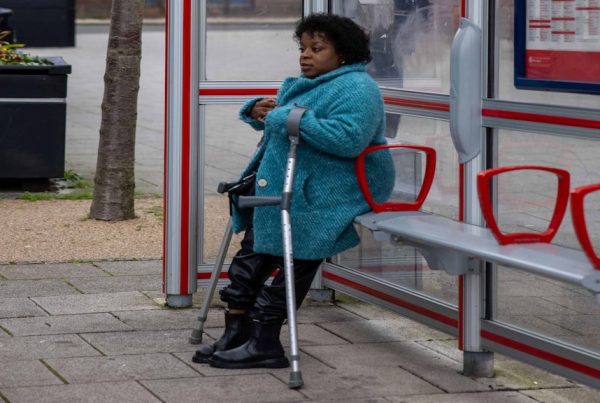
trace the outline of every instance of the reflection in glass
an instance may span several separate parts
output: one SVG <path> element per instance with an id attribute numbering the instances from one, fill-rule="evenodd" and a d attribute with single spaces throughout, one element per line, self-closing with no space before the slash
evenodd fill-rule
<path id="1" fill-rule="evenodd" d="M 567 170 L 570 174 L 572 188 L 587 184 L 600 182 L 600 161 L 597 157 L 597 142 L 593 140 L 573 138 L 505 130 L 498 130 L 498 144 L 499 166 L 522 165 L 543 165 Z M 540 228 L 548 224 L 548 209 L 552 209 L 556 186 L 553 178 L 539 175 L 534 175 L 522 179 L 504 183 L 503 193 L 508 197 L 513 194 L 520 199 L 519 206 L 518 225 L 533 229 Z M 553 243 L 580 249 L 572 224 L 570 209 L 568 209 Z M 516 217 L 513 213 L 516 207 L 510 199 L 504 198 L 499 202 L 500 219 L 508 224 Z M 591 210 L 588 214 L 588 221 L 593 222 L 600 220 L 599 209 Z"/>
<path id="2" fill-rule="evenodd" d="M 496 320 L 588 349 L 600 352 L 600 328 L 597 324 L 600 320 L 600 304 L 596 303 L 591 293 L 581 287 L 568 284 L 510 269 L 506 267 L 498 267 L 498 299 Z"/>
<path id="3" fill-rule="evenodd" d="M 433 92 L 448 92 L 449 84 L 449 52 L 452 39 L 458 27 L 460 11 L 460 0 L 385 0 L 375 1 L 346 0 L 333 2 L 333 12 L 351 17 L 369 32 L 373 60 L 368 66 L 370 72 L 383 86 Z"/>
<path id="4" fill-rule="evenodd" d="M 496 177 L 498 200 L 498 211 L 496 215 L 496 221 L 501 231 L 506 234 L 511 233 L 541 233 L 547 229 L 553 214 L 557 195 L 557 176 L 540 171 L 528 171 L 524 170 L 505 173 Z"/>
<path id="5" fill-rule="evenodd" d="M 448 122 L 411 116 L 403 116 L 396 130 L 388 141 L 392 144 L 412 144 L 430 147 L 435 149 L 437 154 L 437 165 L 432 187 L 422 209 L 454 219 L 458 219 L 458 190 L 459 184 L 458 171 L 459 161 L 450 137 Z"/>

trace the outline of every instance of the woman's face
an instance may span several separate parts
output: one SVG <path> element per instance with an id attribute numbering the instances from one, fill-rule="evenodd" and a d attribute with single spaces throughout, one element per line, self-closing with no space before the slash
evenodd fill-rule
<path id="1" fill-rule="evenodd" d="M 341 58 L 336 51 L 332 43 L 328 41 L 324 35 L 317 32 L 313 34 L 305 32 L 300 39 L 300 64 L 303 75 L 308 78 L 314 78 L 338 68 L 341 64 Z"/>

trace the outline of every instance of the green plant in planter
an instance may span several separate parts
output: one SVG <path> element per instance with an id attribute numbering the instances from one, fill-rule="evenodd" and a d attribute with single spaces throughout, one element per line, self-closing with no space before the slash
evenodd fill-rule
<path id="1" fill-rule="evenodd" d="M 26 46 L 23 44 L 13 44 L 1 40 L 11 32 L 8 31 L 0 32 L 0 65 L 27 65 L 32 66 L 49 65 L 53 64 L 46 59 L 36 56 L 32 56 L 26 53 L 19 52 L 18 50 Z"/>

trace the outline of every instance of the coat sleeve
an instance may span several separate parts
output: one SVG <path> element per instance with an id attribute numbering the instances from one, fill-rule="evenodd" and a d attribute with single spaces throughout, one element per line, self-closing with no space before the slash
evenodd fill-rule
<path id="1" fill-rule="evenodd" d="M 301 139 L 320 151 L 347 158 L 353 158 L 359 155 L 370 143 L 378 132 L 383 130 L 384 111 L 382 97 L 375 83 L 371 80 L 349 80 L 335 90 L 328 98 L 329 102 L 324 108 L 310 109 L 304 114 L 300 124 Z"/>
<path id="2" fill-rule="evenodd" d="M 239 119 L 248 124 L 257 131 L 264 130 L 265 127 L 263 122 L 261 122 L 253 118 L 249 114 L 249 112 L 252 108 L 259 100 L 263 99 L 262 97 L 258 97 L 248 100 L 242 107 L 239 112 Z"/>

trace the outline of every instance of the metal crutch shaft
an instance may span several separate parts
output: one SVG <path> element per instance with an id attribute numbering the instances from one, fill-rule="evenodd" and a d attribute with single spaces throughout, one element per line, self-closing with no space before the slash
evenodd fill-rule
<path id="1" fill-rule="evenodd" d="M 288 135 L 290 140 L 290 145 L 287 161 L 281 207 L 282 233 L 284 260 L 284 269 L 286 293 L 286 300 L 290 346 L 291 371 L 288 383 L 289 388 L 294 389 L 302 387 L 304 383 L 299 366 L 299 352 L 297 331 L 296 312 L 295 282 L 294 275 L 292 240 L 292 233 L 290 212 L 291 198 L 295 173 L 296 157 L 296 149 L 299 142 L 299 132 L 300 120 L 307 109 L 296 106 L 289 114 L 287 124 Z"/>
<path id="2" fill-rule="evenodd" d="M 300 388 L 303 384 L 302 374 L 299 368 L 299 354 L 296 315 L 296 308 L 295 285 L 292 244 L 291 235 L 291 223 L 289 209 L 283 208 L 281 212 L 283 231 L 284 261 L 284 270 L 286 293 L 286 302 L 290 344 L 290 357 L 292 370 L 289 379 L 288 386 L 293 389 Z"/>
<path id="3" fill-rule="evenodd" d="M 223 239 L 220 246 L 217 257 L 211 276 L 209 286 L 207 287 L 200 313 L 198 317 L 198 321 L 188 341 L 192 344 L 198 344 L 202 343 L 203 330 L 204 324 L 207 320 L 208 312 L 220 275 L 233 233 L 232 226 L 232 220 L 230 216 L 227 224 Z"/>

